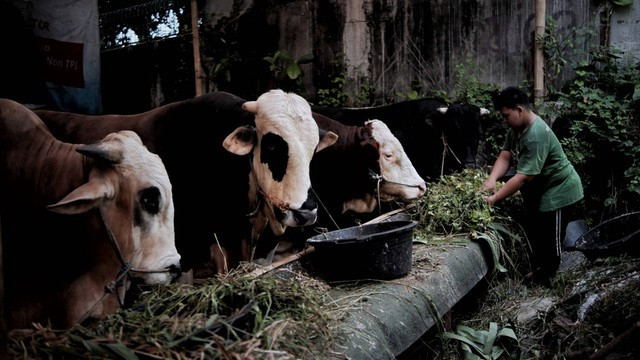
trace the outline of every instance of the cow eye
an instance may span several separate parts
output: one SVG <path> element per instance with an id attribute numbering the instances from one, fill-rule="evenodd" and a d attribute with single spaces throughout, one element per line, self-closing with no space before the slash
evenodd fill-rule
<path id="1" fill-rule="evenodd" d="M 384 152 L 383 154 L 386 159 L 389 160 L 393 159 L 394 155 L 393 156 L 393 152 Z"/>
<path id="2" fill-rule="evenodd" d="M 159 212 L 160 204 L 160 190 L 156 187 L 150 187 L 141 191 L 140 195 L 140 199 L 141 207 L 146 211 L 152 214 L 156 214 Z"/>

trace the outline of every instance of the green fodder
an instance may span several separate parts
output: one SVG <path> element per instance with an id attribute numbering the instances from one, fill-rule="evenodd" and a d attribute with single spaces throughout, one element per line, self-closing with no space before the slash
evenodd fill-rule
<path id="1" fill-rule="evenodd" d="M 460 172 L 442 177 L 438 182 L 431 184 L 425 195 L 418 202 L 418 218 L 419 224 L 416 229 L 417 237 L 428 239 L 428 242 L 436 244 L 456 237 L 458 242 L 461 235 L 486 243 L 489 247 L 493 257 L 495 269 L 503 273 L 512 268 L 514 276 L 531 271 L 529 257 L 530 247 L 525 234 L 519 223 L 522 218 L 523 209 L 522 200 L 519 194 L 514 195 L 491 207 L 482 197 L 491 193 L 481 190 L 482 183 L 487 179 L 487 173 L 480 169 L 466 169 Z"/>
<path id="2" fill-rule="evenodd" d="M 15 330 L 9 333 L 9 352 L 13 358 L 61 358 L 188 359 L 273 358 L 309 358 L 330 351 L 334 342 L 330 330 L 335 320 L 334 305 L 325 301 L 326 292 L 322 284 L 310 278 L 298 274 L 295 282 L 274 277 L 250 277 L 238 272 L 209 279 L 198 285 L 176 284 L 150 287 L 142 293 L 133 305 L 102 320 L 75 326 L 67 331 L 60 331 L 40 326 L 24 330 Z"/>

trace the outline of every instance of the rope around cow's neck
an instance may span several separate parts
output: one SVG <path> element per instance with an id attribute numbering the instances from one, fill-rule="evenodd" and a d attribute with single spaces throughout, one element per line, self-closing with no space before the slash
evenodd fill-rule
<path id="1" fill-rule="evenodd" d="M 388 180 L 383 176 L 377 173 L 370 169 L 369 168 L 369 173 L 370 177 L 374 180 L 376 180 L 380 183 L 381 182 L 403 186 L 408 187 L 412 187 L 416 188 L 420 186 L 418 185 L 413 185 L 405 183 L 396 182 Z M 379 189 L 379 184 L 378 186 L 378 191 Z"/>
<path id="2" fill-rule="evenodd" d="M 385 177 L 377 173 L 371 169 L 369 169 L 369 174 L 372 179 L 376 181 L 376 190 L 377 204 L 379 211 L 379 215 L 381 215 L 381 208 L 380 187 L 381 183 L 385 183 L 398 185 L 408 187 L 419 187 L 419 185 L 412 185 L 404 183 L 396 182 L 387 180 Z"/>
<path id="3" fill-rule="evenodd" d="M 124 308 L 124 297 L 121 299 L 118 293 L 119 288 L 125 286 L 125 277 L 131 277 L 131 272 L 150 273 L 172 272 L 170 268 L 161 269 L 140 269 L 132 268 L 130 263 L 125 260 L 110 227 L 105 220 L 104 214 L 102 208 L 99 207 L 100 216 L 109 238 L 109 242 L 121 265 L 116 278 L 112 281 L 105 285 L 103 294 L 99 300 L 82 316 L 79 322 L 84 321 L 98 306 L 104 302 L 107 296 L 115 293 L 116 297 L 121 308 Z"/>
<path id="4" fill-rule="evenodd" d="M 125 286 L 125 277 L 130 277 L 131 268 L 130 263 L 125 261 L 111 229 L 105 220 L 104 214 L 102 208 L 99 207 L 100 216 L 109 238 L 109 242 L 121 265 L 121 266 L 116 277 L 117 278 L 105 285 L 103 294 L 99 300 L 87 311 L 84 314 L 80 319 L 79 322 L 80 323 L 87 319 L 90 315 L 98 306 L 104 302 L 109 295 L 115 293 L 116 297 L 121 308 L 124 308 L 124 297 L 122 300 L 118 293 L 119 288 Z"/>
<path id="5" fill-rule="evenodd" d="M 442 177 L 444 173 L 444 167 L 445 159 L 447 152 L 450 152 L 459 164 L 463 164 L 462 163 L 456 155 L 452 148 L 449 146 L 445 135 L 443 131 L 441 137 L 443 144 L 443 151 L 441 165 L 441 171 L 440 176 Z"/>

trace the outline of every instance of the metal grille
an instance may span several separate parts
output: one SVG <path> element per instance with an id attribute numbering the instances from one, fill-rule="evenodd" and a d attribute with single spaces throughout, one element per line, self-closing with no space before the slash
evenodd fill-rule
<path id="1" fill-rule="evenodd" d="M 99 1 L 101 47 L 102 51 L 138 45 L 152 41 L 158 41 L 163 39 L 191 34 L 189 0 L 164 0 L 142 1 L 112 0 Z"/>

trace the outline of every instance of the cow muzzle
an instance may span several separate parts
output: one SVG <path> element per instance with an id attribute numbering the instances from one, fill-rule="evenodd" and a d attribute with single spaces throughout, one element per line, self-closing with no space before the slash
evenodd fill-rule
<path id="1" fill-rule="evenodd" d="M 308 190 L 307 198 L 300 208 L 296 209 L 287 208 L 286 210 L 279 207 L 274 207 L 274 213 L 276 220 L 286 226 L 299 227 L 311 225 L 315 223 L 317 219 L 317 204 L 311 193 L 311 189 Z"/>
<path id="2" fill-rule="evenodd" d="M 464 168 L 475 168 L 476 166 L 476 161 L 474 152 L 472 148 L 470 147 L 466 147 L 465 152 L 465 156 L 464 165 L 463 163 Z"/>
<path id="3" fill-rule="evenodd" d="M 166 262 L 166 266 L 162 266 L 156 269 L 146 268 L 132 268 L 131 272 L 135 278 L 137 278 L 147 285 L 164 284 L 172 283 L 178 280 L 182 273 L 178 257 L 178 261 L 172 261 Z"/>
<path id="4" fill-rule="evenodd" d="M 312 210 L 306 210 L 302 209 L 296 210 L 290 209 L 282 212 L 279 208 L 274 208 L 274 213 L 277 221 L 281 223 L 286 226 L 297 227 L 307 226 L 315 223 L 317 219 L 317 208 Z"/>

